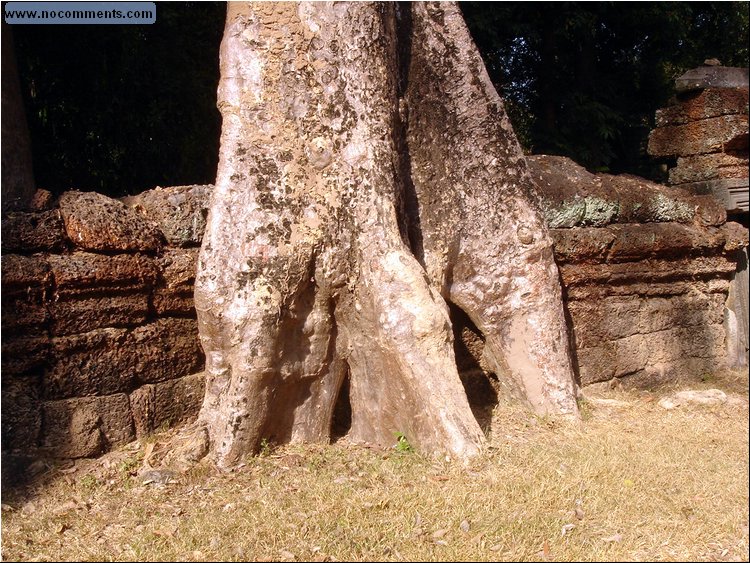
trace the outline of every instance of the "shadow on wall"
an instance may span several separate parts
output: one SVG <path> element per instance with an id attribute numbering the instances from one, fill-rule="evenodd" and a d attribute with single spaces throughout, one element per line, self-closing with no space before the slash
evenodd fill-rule
<path id="1" fill-rule="evenodd" d="M 3 479 L 7 482 L 23 480 L 29 475 L 23 468 L 44 457 L 74 458 L 95 456 L 166 425 L 179 423 L 195 416 L 203 398 L 203 353 L 199 343 L 192 294 L 196 263 L 210 188 L 203 186 L 183 186 L 166 190 L 156 189 L 131 200 L 129 205 L 96 193 L 67 192 L 55 202 L 41 194 L 37 201 L 46 202 L 34 211 L 5 214 L 2 221 L 2 416 Z"/>

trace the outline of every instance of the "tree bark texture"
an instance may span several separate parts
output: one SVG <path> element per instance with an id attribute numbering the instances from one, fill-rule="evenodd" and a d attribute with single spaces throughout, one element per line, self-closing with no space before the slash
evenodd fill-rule
<path id="1" fill-rule="evenodd" d="M 218 102 L 223 118 L 219 170 L 199 262 L 195 296 L 201 340 L 206 352 L 206 395 L 199 419 L 218 465 L 231 466 L 258 449 L 261 441 L 330 441 L 333 410 L 344 386 L 348 387 L 351 419 L 347 435 L 352 441 L 393 444 L 399 431 L 420 451 L 467 459 L 481 450 L 485 438 L 473 415 L 456 368 L 448 302 L 463 309 L 486 337 L 485 358 L 508 387 L 540 413 L 577 414 L 558 276 L 547 231 L 534 203 L 524 157 L 456 5 L 448 3 L 257 3 L 230 3 L 222 48 Z"/>

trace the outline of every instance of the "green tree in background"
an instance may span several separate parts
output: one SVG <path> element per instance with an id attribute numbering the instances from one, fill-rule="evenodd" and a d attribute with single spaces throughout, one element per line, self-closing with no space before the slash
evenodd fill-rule
<path id="1" fill-rule="evenodd" d="M 94 190 L 116 196 L 139 192 L 157 185 L 177 185 L 185 183 L 210 183 L 214 181 L 218 159 L 220 116 L 216 106 L 216 91 L 219 75 L 219 47 L 223 31 L 226 4 L 222 2 L 182 2 L 178 3 L 157 3 L 157 23 L 149 25 L 14 25 L 18 63 L 32 143 L 33 159 L 37 186 L 58 193 L 67 189 Z"/>
<path id="2" fill-rule="evenodd" d="M 157 19 L 154 25 L 14 25 L 17 59 L 32 144 L 34 170 L 38 186 L 57 192 L 73 188 L 98 191 L 116 196 L 138 192 L 159 185 L 214 182 L 218 158 L 220 119 L 216 106 L 218 55 L 226 8 L 225 2 L 157 2 Z M 712 57 L 729 66 L 748 66 L 748 2 L 463 2 L 461 7 L 493 81 L 504 98 L 519 139 L 528 152 L 566 155 L 593 170 L 625 171 L 658 179 L 658 169 L 645 154 L 645 143 L 656 109 L 666 104 L 673 92 L 674 78 Z"/>
<path id="3" fill-rule="evenodd" d="M 687 70 L 700 65 L 706 58 L 718 58 L 725 66 L 748 66 L 748 2 L 463 2 L 461 7 L 493 81 L 505 99 L 517 133 L 527 152 L 566 155 L 590 169 L 634 173 L 655 177 L 655 168 L 645 155 L 644 146 L 656 109 L 666 104 L 673 93 L 674 79 Z"/>

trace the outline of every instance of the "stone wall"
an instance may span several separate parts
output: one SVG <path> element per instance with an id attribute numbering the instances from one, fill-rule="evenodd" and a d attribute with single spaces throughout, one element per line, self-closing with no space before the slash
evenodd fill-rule
<path id="1" fill-rule="evenodd" d="M 179 423 L 195 416 L 201 403 L 203 358 L 198 339 L 192 293 L 197 257 L 211 186 L 186 186 L 152 190 L 120 201 L 93 193 L 67 192 L 52 207 L 41 200 L 36 211 L 6 214 L 2 226 L 2 450 L 35 450 L 61 457 L 90 457 L 167 424 Z M 529 157 L 529 166 L 538 184 L 542 207 L 552 231 L 570 324 L 576 367 L 582 385 L 615 380 L 648 385 L 671 379 L 695 377 L 724 368 L 726 357 L 724 307 L 739 248 L 747 245 L 747 230 L 726 221 L 725 209 L 711 196 L 698 196 L 631 177 L 594 175 L 562 157 Z M 481 366 L 482 341 L 467 323 L 458 333 L 459 368 L 470 371 Z M 493 393 L 484 383 L 476 388 L 482 393 Z"/>
<path id="2" fill-rule="evenodd" d="M 669 184 L 682 187 L 694 193 L 713 193 L 731 211 L 748 211 L 748 68 L 715 66 L 715 61 L 708 61 L 705 65 L 689 71 L 676 80 L 677 94 L 670 105 L 656 111 L 656 127 L 649 135 L 648 154 L 667 162 L 669 170 Z"/>
<path id="3" fill-rule="evenodd" d="M 71 458 L 93 456 L 166 424 L 177 423 L 196 413 L 203 396 L 203 355 L 199 343 L 192 296 L 192 286 L 209 191 L 202 185 L 153 190 L 130 201 L 130 205 L 94 193 L 66 192 L 54 205 L 38 191 L 33 211 L 5 214 L 2 225 L 2 451 L 39 449 L 48 455 Z"/>
<path id="4" fill-rule="evenodd" d="M 737 223 L 726 221 L 726 212 L 716 199 L 649 182 L 639 177 L 592 174 L 564 157 L 529 156 L 529 165 L 538 186 L 542 205 L 554 240 L 556 260 L 560 269 L 577 371 L 583 386 L 606 381 L 645 386 L 710 374 L 727 367 L 725 308 L 730 284 L 742 249 L 747 246 L 747 230 Z"/>
<path id="5" fill-rule="evenodd" d="M 650 133 L 648 153 L 665 161 L 669 170 L 669 183 L 697 194 L 712 194 L 723 203 L 732 218 L 748 227 L 748 137 L 748 68 L 722 67 L 717 60 L 707 60 L 703 66 L 690 70 L 676 80 L 675 87 L 677 94 L 668 106 L 656 111 L 656 128 Z M 749 342 L 747 248 L 731 283 L 727 315 L 728 349 L 731 364 L 736 367 L 747 367 Z"/>

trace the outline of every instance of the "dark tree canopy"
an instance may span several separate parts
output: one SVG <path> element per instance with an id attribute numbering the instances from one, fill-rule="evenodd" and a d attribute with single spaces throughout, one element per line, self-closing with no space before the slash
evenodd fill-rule
<path id="1" fill-rule="evenodd" d="M 215 181 L 221 119 L 215 106 L 218 77 L 218 52 L 226 9 L 225 2 L 157 2 L 157 23 L 143 26 L 96 26 L 14 25 L 19 70 L 32 143 L 34 170 L 38 186 L 57 192 L 72 188 L 98 191 L 117 196 L 159 186 Z M 655 167 L 645 154 L 644 145 L 655 111 L 670 99 L 674 77 L 712 57 L 732 66 L 748 66 L 748 2 L 462 2 L 465 18 L 496 86 L 506 100 L 506 106 L 521 143 L 528 152 L 567 155 L 589 168 L 657 177 Z"/>
<path id="2" fill-rule="evenodd" d="M 227 5 L 223 2 L 159 3 L 156 24 L 150 25 L 14 25 L 19 68 L 31 136 L 37 186 L 57 193 L 72 188 L 97 191 L 115 196 L 138 192 L 157 186 L 214 182 L 218 157 L 220 116 L 216 106 L 216 89 L 219 77 L 218 53 Z"/>
<path id="3" fill-rule="evenodd" d="M 531 152 L 569 156 L 590 169 L 637 173 L 653 177 L 655 172 L 645 153 L 644 145 L 657 108 L 662 107 L 673 93 L 674 79 L 687 70 L 700 65 L 706 58 L 718 58 L 725 66 L 748 66 L 748 2 L 742 2 L 463 2 L 461 7 L 493 81 L 504 98 L 516 131 L 525 149 Z"/>

